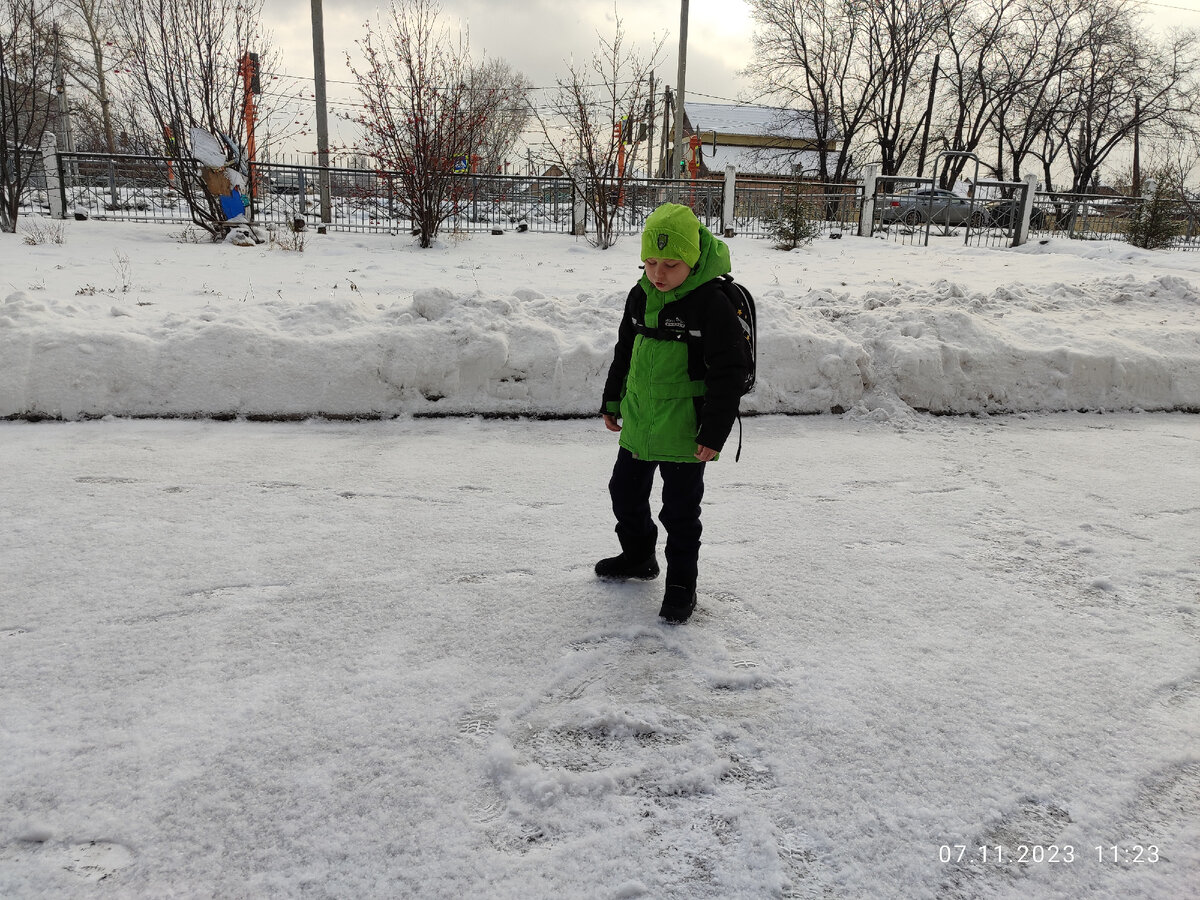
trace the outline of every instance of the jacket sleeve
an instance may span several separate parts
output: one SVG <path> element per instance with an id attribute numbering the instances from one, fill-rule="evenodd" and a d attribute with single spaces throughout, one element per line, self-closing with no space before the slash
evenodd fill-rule
<path id="1" fill-rule="evenodd" d="M 620 402 L 624 394 L 626 377 L 629 369 L 635 333 L 633 327 L 633 319 L 636 302 L 636 295 L 641 292 L 639 287 L 635 286 L 627 297 L 618 332 L 618 338 L 614 351 L 614 355 L 603 390 L 601 412 L 616 415 L 620 414 Z"/>
<path id="2" fill-rule="evenodd" d="M 697 441 L 699 445 L 719 451 L 723 448 L 738 415 L 742 388 L 750 371 L 748 357 L 743 345 L 742 328 L 731 303 L 718 286 L 713 285 L 708 294 L 705 306 L 705 321 L 702 327 L 702 350 L 705 367 L 706 392 L 703 398 Z"/>

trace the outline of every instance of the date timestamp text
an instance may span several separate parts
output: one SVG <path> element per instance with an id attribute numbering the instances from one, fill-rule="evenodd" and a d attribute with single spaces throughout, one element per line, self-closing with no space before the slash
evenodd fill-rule
<path id="1" fill-rule="evenodd" d="M 1161 858 L 1159 847 L 1153 844 L 1109 845 L 1094 845 L 1090 847 L 1078 847 L 1068 844 L 967 845 L 963 844 L 943 844 L 938 847 L 938 858 L 941 863 L 975 862 L 995 865 L 1018 864 L 1070 864 L 1087 860 L 1092 860 L 1100 863 L 1127 864 L 1158 863 Z"/>

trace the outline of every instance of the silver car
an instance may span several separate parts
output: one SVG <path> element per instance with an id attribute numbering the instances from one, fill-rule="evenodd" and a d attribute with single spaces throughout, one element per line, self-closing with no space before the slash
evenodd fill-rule
<path id="1" fill-rule="evenodd" d="M 972 228 L 982 228 L 987 220 L 987 214 L 980 204 L 975 204 L 969 199 L 949 190 L 934 188 L 923 188 L 883 197 L 880 215 L 881 221 L 885 223 L 900 222 L 909 226 L 923 225 L 927 220 L 942 225 L 955 226 L 969 223 Z"/>

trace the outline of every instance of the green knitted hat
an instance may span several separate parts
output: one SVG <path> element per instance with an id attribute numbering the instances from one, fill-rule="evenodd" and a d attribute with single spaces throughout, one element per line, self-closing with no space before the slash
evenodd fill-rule
<path id="1" fill-rule="evenodd" d="M 691 267 L 695 265 L 700 256 L 700 222 L 689 207 L 667 202 L 654 210 L 647 219 L 642 236 L 641 257 L 643 261 L 648 258 L 681 260 Z"/>

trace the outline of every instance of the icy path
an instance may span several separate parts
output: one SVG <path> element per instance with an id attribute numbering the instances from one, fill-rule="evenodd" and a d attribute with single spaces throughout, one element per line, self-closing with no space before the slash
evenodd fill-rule
<path id="1" fill-rule="evenodd" d="M 689 625 L 671 629 L 655 619 L 662 584 L 607 586 L 591 578 L 591 562 L 613 546 L 605 486 L 615 447 L 595 422 L 420 421 L 275 424 L 110 421 L 50 425 L 0 424 L 0 897 L 178 897 L 1131 898 L 1196 898 L 1200 877 L 1200 418 L 1190 415 L 1066 415 L 988 419 L 913 419 L 902 427 L 829 417 L 747 419 L 744 459 L 710 466 L 700 611 Z"/>

